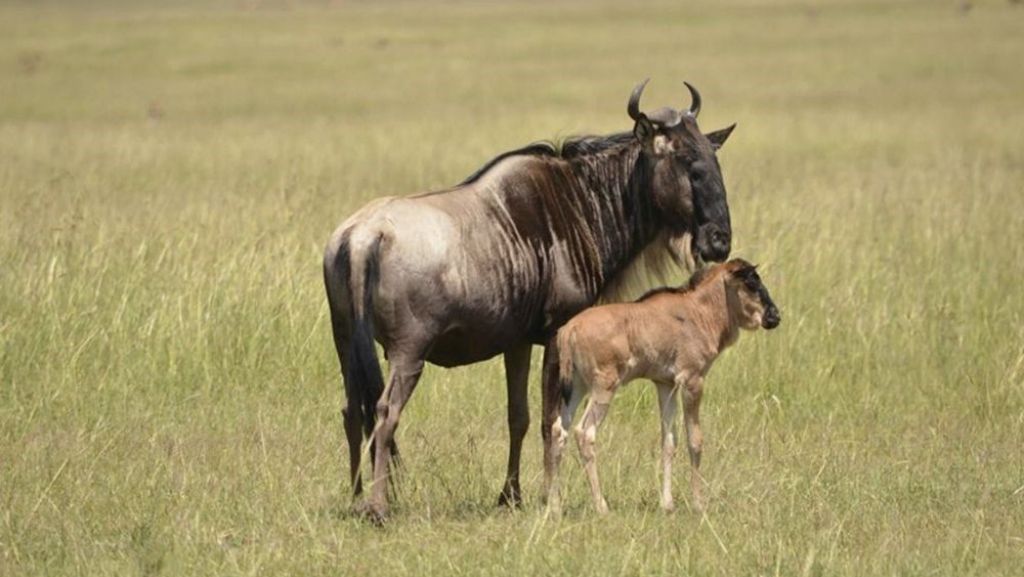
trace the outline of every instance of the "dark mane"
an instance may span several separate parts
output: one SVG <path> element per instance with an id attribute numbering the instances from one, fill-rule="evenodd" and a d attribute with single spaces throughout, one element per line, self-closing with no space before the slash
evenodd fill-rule
<path id="1" fill-rule="evenodd" d="M 696 271 L 685 284 L 675 287 L 668 286 L 656 288 L 648 291 L 635 301 L 640 302 L 660 294 L 669 293 L 685 294 L 694 290 L 701 284 L 711 276 L 711 272 L 719 267 L 705 267 Z"/>
<path id="2" fill-rule="evenodd" d="M 500 162 L 510 157 L 517 156 L 555 157 L 570 160 L 581 156 L 598 153 L 629 144 L 636 141 L 632 132 L 622 132 L 603 136 L 587 135 L 570 137 L 559 143 L 544 141 L 532 143 L 526 146 L 499 154 L 486 163 L 463 180 L 458 186 L 468 185 L 478 180 L 492 168 Z"/>
<path id="3" fill-rule="evenodd" d="M 560 149 L 560 157 L 569 159 L 584 155 L 598 153 L 630 144 L 636 141 L 632 132 L 621 132 L 609 135 L 599 136 L 589 135 L 570 137 L 563 142 Z"/>
<path id="4" fill-rule="evenodd" d="M 520 155 L 527 156 L 538 156 L 542 157 L 557 156 L 559 152 L 557 148 L 551 143 L 547 142 L 536 142 L 523 147 L 502 153 L 493 158 L 459 183 L 459 186 L 470 184 L 476 181 L 497 164 L 507 158 Z"/>

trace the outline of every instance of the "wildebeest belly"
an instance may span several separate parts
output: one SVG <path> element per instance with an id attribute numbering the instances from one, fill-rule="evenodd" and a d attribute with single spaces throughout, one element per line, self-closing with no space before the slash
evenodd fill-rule
<path id="1" fill-rule="evenodd" d="M 427 353 L 427 361 L 446 367 L 463 365 L 482 361 L 503 353 L 525 342 L 540 342 L 531 335 L 543 324 L 541 293 L 537 289 L 513 296 L 496 292 L 486 296 L 481 294 L 462 294 L 464 300 L 451 310 L 444 323 L 438 330 Z"/>
<path id="2" fill-rule="evenodd" d="M 460 323 L 440 333 L 435 339 L 427 355 L 428 362 L 447 367 L 458 366 L 486 360 L 524 343 L 544 345 L 563 322 L 584 308 L 587 303 L 581 300 L 578 304 L 567 306 L 563 303 L 564 310 L 554 310 L 533 307 L 521 302 L 517 312 L 529 314 L 511 315 L 504 318 L 492 318 L 485 315 L 463 317 Z"/>
<path id="3" fill-rule="evenodd" d="M 427 355 L 427 361 L 443 367 L 451 367 L 464 365 L 486 360 L 504 352 L 523 339 L 508 335 L 503 338 L 483 337 L 471 330 L 458 327 L 445 332 L 437 337 Z"/>

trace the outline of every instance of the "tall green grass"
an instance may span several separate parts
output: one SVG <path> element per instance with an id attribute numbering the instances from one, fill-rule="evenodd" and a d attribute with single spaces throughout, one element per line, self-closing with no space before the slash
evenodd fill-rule
<path id="1" fill-rule="evenodd" d="M 1015 575 L 1024 564 L 1024 141 L 1023 8 L 995 0 L 966 11 L 953 2 L 741 2 L 684 4 L 271 3 L 241 1 L 217 3 L 15 3 L 0 7 L 0 574 L 255 574 L 430 575 L 434 574 Z M 601 435 L 600 463 L 612 514 L 594 516 L 579 468 L 570 458 L 565 465 L 566 517 L 546 520 L 540 502 L 541 445 L 535 423 L 524 452 L 526 508 L 514 514 L 494 508 L 506 454 L 504 376 L 498 361 L 454 370 L 427 369 L 398 433 L 407 463 L 390 525 L 379 530 L 349 516 L 338 376 L 320 279 L 321 247 L 335 225 L 371 197 L 450 186 L 498 152 L 538 139 L 628 129 L 624 103 L 635 81 L 652 75 L 644 106 L 688 103 L 681 80 L 689 79 L 704 93 L 703 129 L 740 124 L 720 156 L 732 206 L 736 254 L 758 262 L 784 317 L 779 332 L 745 335 L 710 375 L 705 405 L 707 516 L 657 511 L 657 427 L 653 390 L 638 382 L 619 395 Z M 678 463 L 677 496 L 686 497 L 684 456 Z M 530 383 L 536 424 L 539 389 L 536 369 Z"/>

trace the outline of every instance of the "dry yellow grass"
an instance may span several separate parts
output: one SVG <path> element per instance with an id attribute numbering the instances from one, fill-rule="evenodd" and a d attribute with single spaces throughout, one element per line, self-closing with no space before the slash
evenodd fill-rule
<path id="1" fill-rule="evenodd" d="M 0 6 L 0 574 L 255 574 L 430 575 L 435 574 L 1014 575 L 1024 563 L 1024 176 L 1023 7 L 992 0 L 965 12 L 955 2 L 738 2 L 685 4 L 268 3 L 252 2 L 84 5 L 54 1 Z M 763 275 L 785 316 L 781 330 L 744 339 L 715 366 L 705 398 L 707 517 L 658 513 L 655 399 L 648 386 L 625 390 L 602 432 L 602 476 L 613 512 L 606 520 L 593 516 L 578 465 L 565 462 L 566 518 L 545 521 L 539 504 L 541 446 L 535 425 L 525 449 L 526 510 L 513 514 L 493 508 L 505 460 L 504 387 L 498 363 L 426 373 L 399 431 L 407 466 L 392 524 L 380 531 L 346 516 L 341 397 L 320 279 L 320 249 L 336 222 L 374 196 L 440 187 L 456 182 L 498 152 L 538 139 L 628 129 L 624 103 L 634 82 L 650 75 L 649 104 L 685 103 L 684 77 L 702 89 L 705 130 L 740 122 L 721 158 L 733 212 L 736 254 L 766 264 Z M 539 384 L 531 383 L 535 422 Z"/>

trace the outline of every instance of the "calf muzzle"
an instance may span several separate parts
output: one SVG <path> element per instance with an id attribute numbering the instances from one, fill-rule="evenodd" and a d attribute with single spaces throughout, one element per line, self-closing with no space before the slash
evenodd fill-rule
<path id="1" fill-rule="evenodd" d="M 767 308 L 762 318 L 762 328 L 769 330 L 776 328 L 781 323 L 781 317 L 778 309 L 773 305 Z"/>

